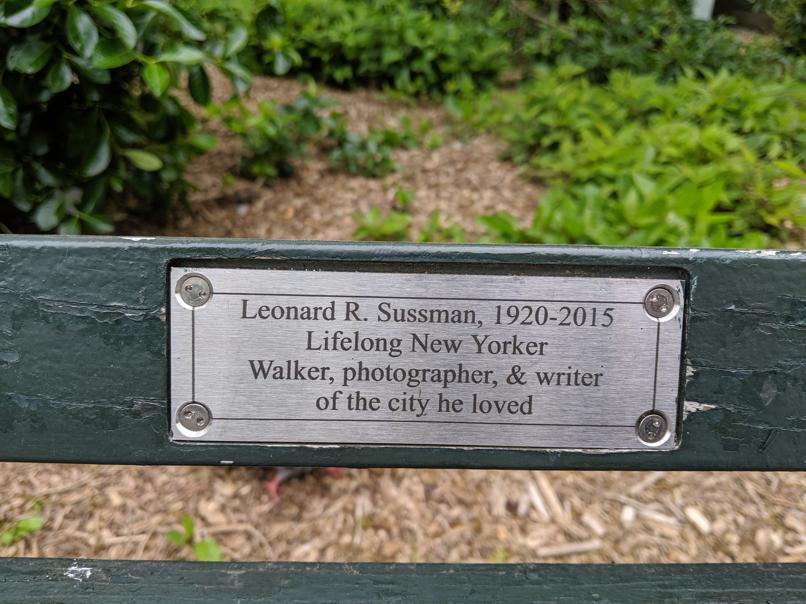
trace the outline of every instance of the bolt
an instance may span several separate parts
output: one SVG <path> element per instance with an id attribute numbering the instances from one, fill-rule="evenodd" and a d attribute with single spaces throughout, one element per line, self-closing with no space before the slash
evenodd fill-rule
<path id="1" fill-rule="evenodd" d="M 177 291 L 182 300 L 188 305 L 192 307 L 200 307 L 208 303 L 213 293 L 212 286 L 209 280 L 201 275 L 195 274 L 188 274 L 181 278 L 177 286 Z"/>
<path id="2" fill-rule="evenodd" d="M 210 423 L 212 418 L 209 410 L 204 404 L 197 402 L 187 402 L 177 411 L 178 422 L 186 429 L 193 432 L 199 432 L 205 429 Z"/>
<path id="3" fill-rule="evenodd" d="M 644 307 L 647 313 L 652 317 L 658 319 L 665 318 L 676 310 L 675 296 L 671 290 L 664 286 L 657 286 L 650 290 L 644 298 Z"/>
<path id="4" fill-rule="evenodd" d="M 636 431 L 639 438 L 642 442 L 648 445 L 657 445 L 664 441 L 667 434 L 668 423 L 666 419 L 662 414 L 653 411 L 645 414 L 640 417 L 636 425 Z"/>

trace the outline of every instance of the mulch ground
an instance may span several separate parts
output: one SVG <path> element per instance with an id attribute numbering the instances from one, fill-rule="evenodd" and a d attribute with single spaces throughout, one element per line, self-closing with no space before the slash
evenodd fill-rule
<path id="1" fill-rule="evenodd" d="M 13 546 L 0 546 L 2 556 L 25 556 L 172 559 L 192 558 L 192 551 L 169 544 L 164 533 L 177 528 L 183 512 L 194 516 L 198 538 L 214 537 L 228 560 L 277 560 L 447 562 L 561 561 L 582 562 L 701 562 L 806 561 L 806 477 L 795 473 L 567 472 L 412 470 L 390 469 L 348 470 L 339 478 L 316 473 L 286 483 L 277 499 L 263 485 L 273 470 L 256 468 L 185 468 L 2 463 L 0 467 L 0 526 L 33 514 L 44 516 L 44 528 Z M 164 228 L 132 223 L 125 226 L 125 234 L 349 240 L 355 227 L 352 215 L 374 206 L 389 207 L 398 188 L 417 192 L 413 208 L 416 224 L 423 224 L 434 210 L 467 229 L 473 238 L 482 232 L 472 216 L 504 209 L 527 221 L 541 187 L 524 179 L 515 166 L 500 160 L 501 144 L 488 136 L 463 138 L 453 132 L 439 107 L 413 107 L 368 90 L 348 93 L 327 90 L 355 128 L 396 123 L 405 115 L 415 123 L 428 118 L 446 142 L 436 150 L 419 149 L 396 152 L 399 171 L 379 180 L 332 173 L 321 158 L 304 164 L 293 178 L 265 187 L 237 178 L 228 183 L 225 177 L 238 162 L 238 141 L 224 137 L 218 150 L 195 163 L 189 175 L 199 190 L 190 195 L 189 211 L 177 213 Z M 302 87 L 293 82 L 263 78 L 256 83 L 254 98 L 292 99 Z"/>

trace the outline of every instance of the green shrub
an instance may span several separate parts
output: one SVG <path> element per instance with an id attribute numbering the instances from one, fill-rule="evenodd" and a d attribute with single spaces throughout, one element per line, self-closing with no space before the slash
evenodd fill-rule
<path id="1" fill-rule="evenodd" d="M 430 11 L 414 7 L 411 3 L 392 0 L 280 0 L 270 3 L 256 16 L 255 25 L 258 60 L 267 72 L 282 75 L 289 73 L 307 73 L 322 81 L 344 87 L 371 85 L 393 89 L 407 95 L 419 96 L 469 93 L 494 83 L 508 66 L 509 44 L 495 24 L 498 13 L 485 20 L 467 20 L 437 15 Z"/>
<path id="2" fill-rule="evenodd" d="M 211 108 L 214 114 L 220 116 L 228 129 L 241 138 L 244 146 L 239 166 L 242 175 L 264 182 L 269 182 L 279 177 L 288 177 L 294 173 L 294 160 L 305 157 L 308 153 L 308 144 L 314 139 L 324 137 L 329 130 L 330 121 L 320 117 L 317 111 L 333 104 L 330 100 L 318 97 L 314 91 L 308 90 L 291 103 L 279 105 L 271 101 L 261 101 L 253 113 L 238 99 L 233 99 L 222 106 Z"/>
<path id="3" fill-rule="evenodd" d="M 387 128 L 370 130 L 366 136 L 349 131 L 342 114 L 335 112 L 322 116 L 322 110 L 335 104 L 332 100 L 317 96 L 315 88 L 310 88 L 291 103 L 281 105 L 268 101 L 260 101 L 256 111 L 251 111 L 238 99 L 233 99 L 221 106 L 211 106 L 212 113 L 220 117 L 228 129 L 242 139 L 243 149 L 239 167 L 241 175 L 264 183 L 294 174 L 296 161 L 309 156 L 312 149 L 327 152 L 331 167 L 336 171 L 373 177 L 383 176 L 395 170 L 397 166 L 391 156 L 394 149 L 415 147 L 419 142 L 407 119 L 402 120 L 402 129 Z"/>
<path id="4" fill-rule="evenodd" d="M 806 0 L 750 0 L 755 9 L 766 12 L 773 20 L 775 24 L 776 34 L 780 37 L 785 50 L 797 55 L 806 55 Z"/>
<path id="5" fill-rule="evenodd" d="M 207 42 L 204 30 L 189 17 L 163 0 L 92 1 L 73 0 L 10 0 L 0 6 L 0 54 L 4 67 L 0 72 L 0 194 L 3 220 L 16 220 L 11 204 L 45 232 L 57 228 L 62 233 L 77 233 L 85 229 L 104 232 L 112 229 L 113 210 L 109 198 L 136 198 L 146 209 L 159 207 L 184 194 L 189 186 L 182 174 L 192 156 L 208 148 L 215 142 L 198 132 L 198 122 L 173 94 L 186 75 L 191 98 L 202 105 L 210 101 L 210 85 L 204 65 L 213 61 L 230 76 L 239 89 L 245 88 L 250 75 L 234 58 L 246 41 L 237 31 L 221 42 Z"/>
<path id="6" fill-rule="evenodd" d="M 806 84 L 792 80 L 764 83 L 722 72 L 700 79 L 682 76 L 675 84 L 660 84 L 655 78 L 614 71 L 607 86 L 590 84 L 581 68 L 569 66 L 540 72 L 516 93 L 487 99 L 471 109 L 478 122 L 501 133 L 508 142 L 510 157 L 553 186 L 539 205 L 533 224 L 524 230 L 507 217 L 497 216 L 483 220 L 498 241 L 643 245 L 753 246 L 788 240 L 806 225 L 806 175 L 802 167 L 806 157 Z"/>
<path id="7" fill-rule="evenodd" d="M 509 6 L 520 7 L 510 18 L 509 24 L 512 34 L 517 40 L 521 62 L 551 64 L 574 63 L 584 68 L 592 81 L 604 82 L 612 70 L 626 70 L 638 73 L 652 73 L 667 81 L 688 70 L 696 71 L 726 69 L 771 78 L 803 67 L 802 63 L 781 53 L 777 43 L 761 39 L 749 44 L 743 43 L 722 19 L 702 21 L 691 18 L 690 3 L 682 0 L 614 0 L 606 2 L 594 2 L 583 0 L 567 0 L 550 4 L 543 2 L 512 2 Z M 554 10 L 544 10 L 548 4 Z"/>
<path id="8" fill-rule="evenodd" d="M 397 167 L 392 157 L 392 153 L 395 149 L 416 147 L 419 142 L 406 121 L 401 131 L 391 128 L 371 129 L 366 136 L 350 132 L 343 121 L 334 123 L 334 127 L 329 135 L 331 149 L 329 153 L 330 164 L 335 170 L 351 174 L 358 174 L 371 177 L 381 177 L 395 171 Z"/>

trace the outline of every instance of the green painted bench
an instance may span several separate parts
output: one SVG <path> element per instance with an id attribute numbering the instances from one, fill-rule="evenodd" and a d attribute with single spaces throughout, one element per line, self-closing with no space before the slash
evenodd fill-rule
<path id="1" fill-rule="evenodd" d="M 0 236 L 0 461 L 126 464 L 241 465 L 377 466 L 459 468 L 693 470 L 806 470 L 806 254 L 797 252 L 633 249 L 625 248 L 267 242 L 263 241 Z M 687 281 L 679 446 L 671 451 L 590 452 L 570 450 L 342 445 L 337 447 L 183 444 L 169 439 L 168 267 L 190 261 L 225 267 L 332 268 L 372 265 L 388 271 L 439 266 L 454 273 L 474 273 L 480 267 L 503 274 L 515 270 L 648 274 L 662 270 L 680 271 Z M 0 602 L 212 602 L 420 600 L 448 601 L 659 602 L 806 602 L 806 564 L 713 565 L 448 565 L 152 562 L 38 559 L 0 559 Z"/>

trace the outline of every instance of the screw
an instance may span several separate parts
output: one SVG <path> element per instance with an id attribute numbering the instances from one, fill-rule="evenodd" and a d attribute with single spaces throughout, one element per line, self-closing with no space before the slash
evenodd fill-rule
<path id="1" fill-rule="evenodd" d="M 178 411 L 177 415 L 178 423 L 188 430 L 194 432 L 199 432 L 203 430 L 210 424 L 212 417 L 210 411 L 204 404 L 197 402 L 187 402 Z"/>
<path id="2" fill-rule="evenodd" d="M 209 280 L 201 275 L 197 274 L 189 274 L 182 277 L 177 284 L 177 292 L 183 301 L 188 305 L 192 307 L 201 307 L 208 303 L 211 298 L 213 293 L 212 286 Z"/>
<path id="3" fill-rule="evenodd" d="M 667 435 L 668 422 L 664 416 L 657 412 L 651 411 L 641 416 L 636 425 L 636 432 L 639 438 L 643 443 L 651 446 L 661 444 L 665 439 Z"/>
<path id="4" fill-rule="evenodd" d="M 665 286 L 657 286 L 650 290 L 646 295 L 644 299 L 644 307 L 646 311 L 651 317 L 659 319 L 667 317 L 676 310 L 675 294 Z"/>

